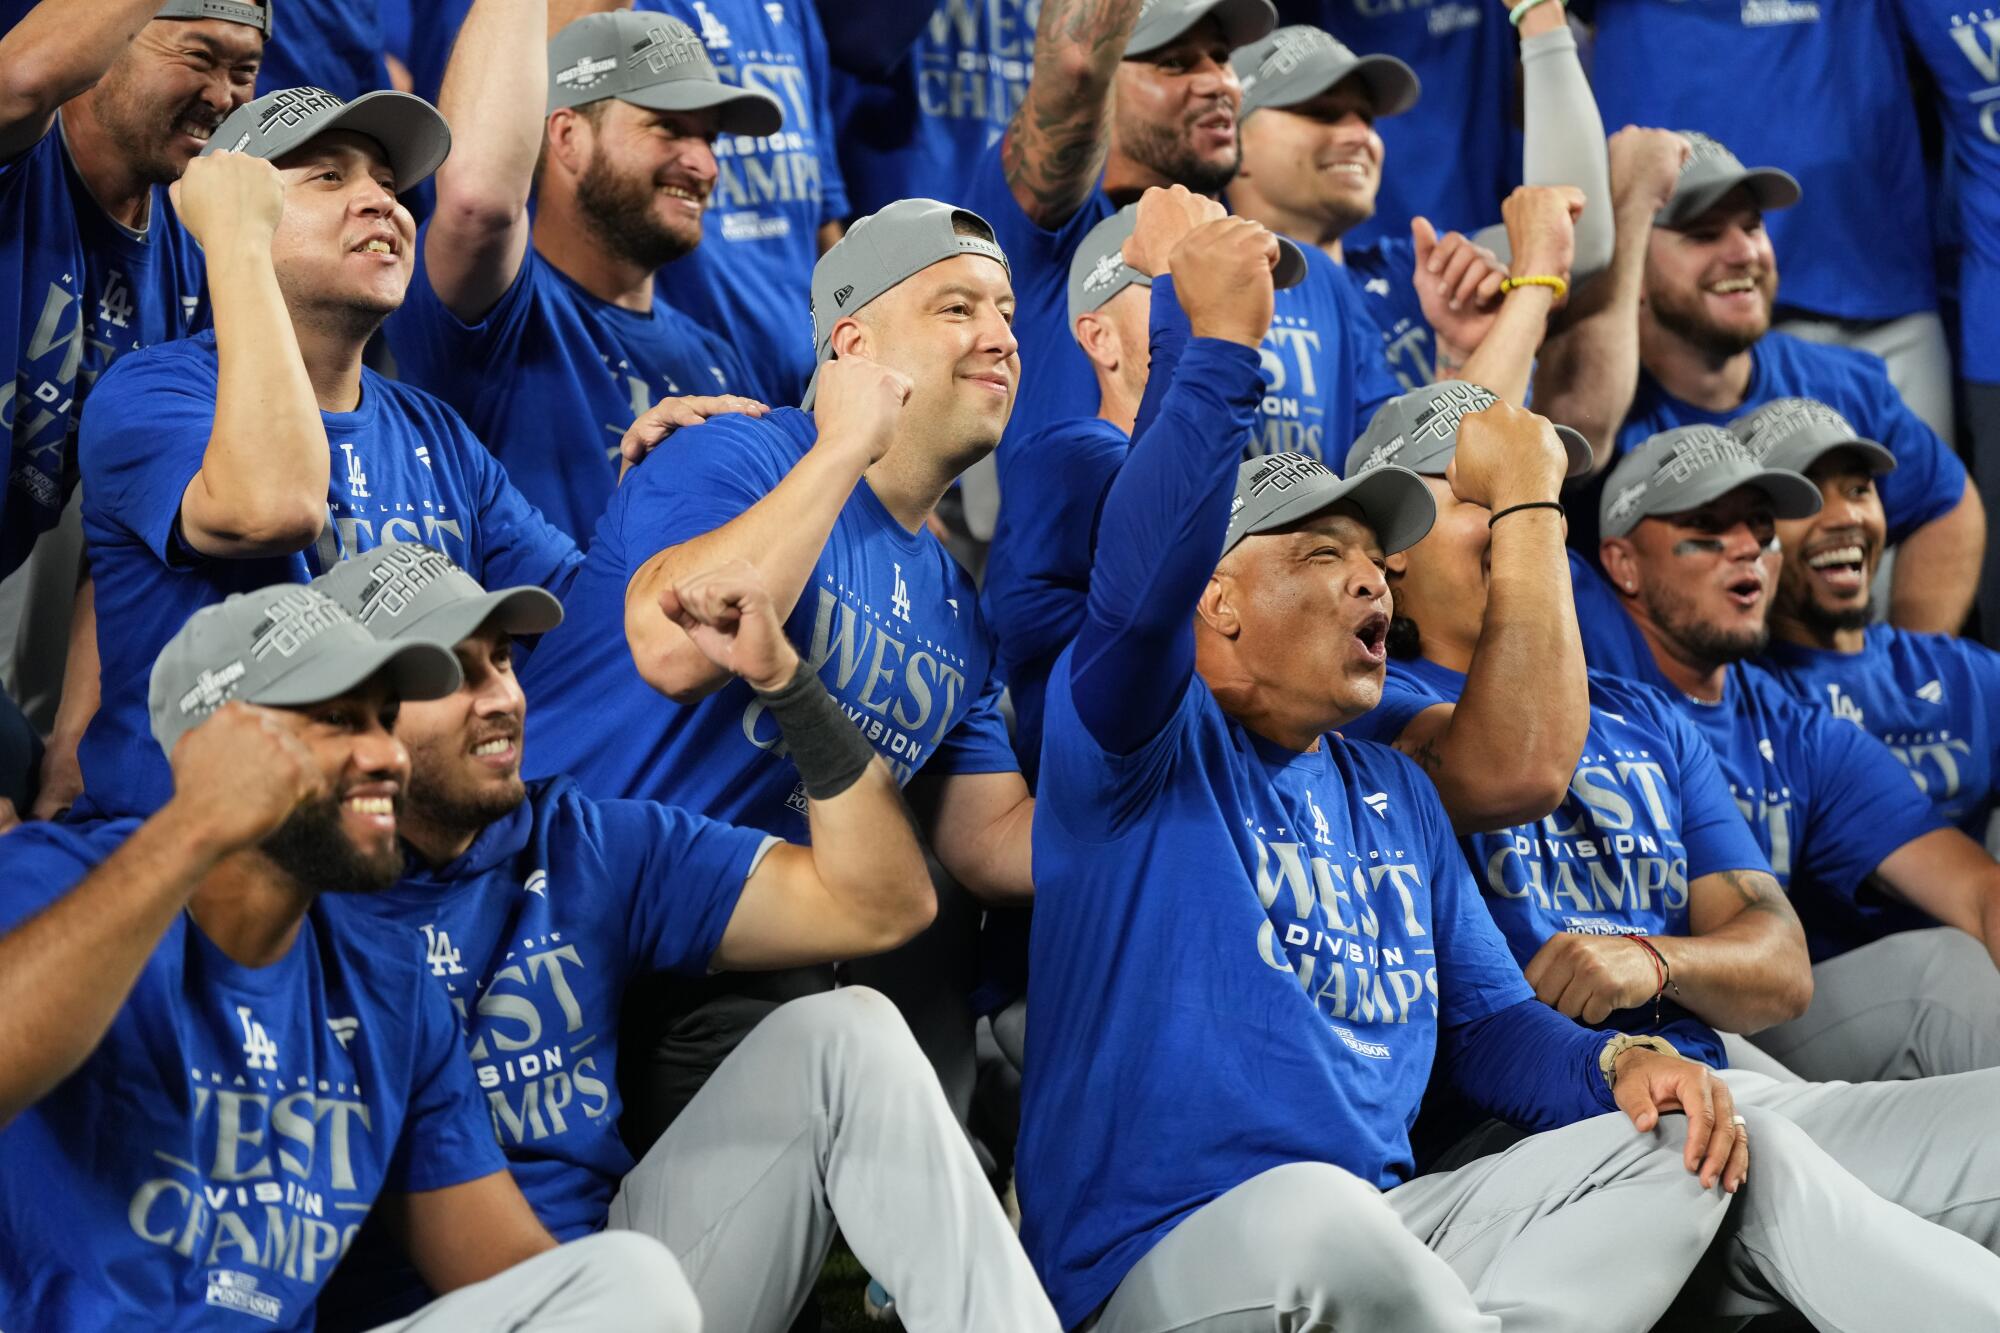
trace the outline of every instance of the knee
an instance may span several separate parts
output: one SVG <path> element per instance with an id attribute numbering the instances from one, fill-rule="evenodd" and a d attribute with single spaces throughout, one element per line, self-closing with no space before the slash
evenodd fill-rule
<path id="1" fill-rule="evenodd" d="M 1268 1219 L 1259 1242 L 1279 1283 L 1281 1303 L 1319 1288 L 1340 1290 L 1344 1301 L 1407 1300 L 1412 1290 L 1434 1280 L 1434 1262 L 1422 1242 L 1406 1228 L 1380 1192 L 1343 1169 L 1322 1163 L 1296 1163 L 1268 1171 L 1257 1211 Z"/>
<path id="2" fill-rule="evenodd" d="M 931 1078 L 929 1065 L 901 1013 L 889 999 L 872 988 L 856 986 L 790 1001 L 778 1009 L 766 1023 L 809 1050 L 835 1054 L 844 1068 L 862 1071 L 872 1078 L 892 1077 L 898 1073 L 920 1073 Z"/>
<path id="3" fill-rule="evenodd" d="M 663 1330 L 667 1333 L 700 1333 L 703 1318 L 694 1292 L 674 1255 L 661 1242 L 636 1231 L 609 1230 L 570 1242 L 563 1248 L 574 1251 L 580 1277 L 576 1288 L 587 1293 L 592 1303 L 591 1327 L 608 1330 Z"/>

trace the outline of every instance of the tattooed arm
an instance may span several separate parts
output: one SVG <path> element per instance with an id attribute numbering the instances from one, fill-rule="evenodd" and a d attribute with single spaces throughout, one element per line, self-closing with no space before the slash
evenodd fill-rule
<path id="1" fill-rule="evenodd" d="M 1010 121 L 1001 155 L 1009 187 L 1023 212 L 1040 227 L 1054 230 L 1074 215 L 1095 185 L 1108 151 L 1113 80 L 1142 0 L 1045 0 L 1037 24 L 1033 74 L 1024 100 Z"/>

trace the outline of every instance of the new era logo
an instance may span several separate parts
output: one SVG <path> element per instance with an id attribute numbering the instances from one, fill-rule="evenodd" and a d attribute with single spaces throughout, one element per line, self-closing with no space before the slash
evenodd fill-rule
<path id="1" fill-rule="evenodd" d="M 1389 802 L 1386 792 L 1378 792 L 1363 796 L 1365 805 L 1380 817 L 1386 820 L 1386 814 Z"/>
<path id="2" fill-rule="evenodd" d="M 845 303 L 851 296 L 854 290 L 852 284 L 842 286 L 834 291 L 833 296 L 837 306 L 844 308 Z"/>

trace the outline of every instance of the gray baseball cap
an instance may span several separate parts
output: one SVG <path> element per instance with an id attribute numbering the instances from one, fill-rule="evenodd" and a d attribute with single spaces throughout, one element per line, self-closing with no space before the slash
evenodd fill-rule
<path id="1" fill-rule="evenodd" d="M 1748 187 L 1759 210 L 1769 211 L 1790 207 L 1799 201 L 1802 190 L 1794 176 L 1775 167 L 1745 168 L 1732 152 L 1716 139 L 1695 130 L 1676 131 L 1691 144 L 1692 152 L 1682 167 L 1674 193 L 1665 208 L 1655 215 L 1655 225 L 1677 230 L 1708 211 L 1739 185 Z"/>
<path id="2" fill-rule="evenodd" d="M 1314 458 L 1296 453 L 1276 453 L 1241 462 L 1222 554 L 1226 554 L 1246 537 L 1290 526 L 1343 500 L 1354 503 L 1374 530 L 1385 555 L 1405 549 L 1424 538 L 1436 518 L 1435 500 L 1420 476 L 1404 467 L 1382 464 L 1343 480 Z"/>
<path id="3" fill-rule="evenodd" d="M 560 602 L 538 586 L 521 586 L 490 593 L 444 554 L 422 543 L 399 542 L 386 544 L 340 563 L 310 585 L 332 598 L 377 638 L 386 641 L 423 640 L 451 649 L 493 619 L 509 635 L 538 634 L 554 628 L 564 618 Z"/>
<path id="4" fill-rule="evenodd" d="M 611 97 L 660 112 L 717 109 L 721 129 L 727 133 L 762 136 L 776 133 L 784 123 L 782 104 L 769 93 L 725 82 L 717 72 L 699 35 L 683 21 L 660 14 L 623 9 L 581 17 L 562 28 L 548 44 L 549 80 L 547 110 L 575 107 Z"/>
<path id="5" fill-rule="evenodd" d="M 1123 262 L 1122 246 L 1136 228 L 1138 205 L 1135 201 L 1097 224 L 1083 239 L 1071 261 L 1068 280 L 1068 314 L 1071 327 L 1080 315 L 1099 308 L 1128 286 L 1150 287 L 1153 278 Z M 1280 255 L 1273 271 L 1274 289 L 1283 290 L 1303 281 L 1308 265 L 1302 250 L 1290 239 L 1280 236 L 1278 240 Z"/>
<path id="6" fill-rule="evenodd" d="M 968 210 L 932 199 L 914 198 L 896 201 L 852 224 L 839 242 L 817 259 L 811 283 L 811 308 L 817 364 L 832 358 L 832 329 L 840 321 L 930 265 L 964 254 L 980 255 L 998 262 L 1012 276 L 1008 261 L 987 220 Z M 813 405 L 818 376 L 817 368 L 799 405 L 805 409 Z M 976 226 L 978 234 L 962 234 L 958 229 L 961 222 Z"/>
<path id="7" fill-rule="evenodd" d="M 171 752 L 178 739 L 231 699 L 267 706 L 294 707 L 335 699 L 386 671 L 399 699 L 437 699 L 455 692 L 463 677 L 451 651 L 429 642 L 382 643 L 330 597 L 308 585 L 278 584 L 239 594 L 197 611 L 161 650 L 149 679 L 149 714 L 152 733 L 164 751 Z"/>
<path id="8" fill-rule="evenodd" d="M 1805 474 L 1822 455 L 1838 449 L 1848 449 L 1861 456 L 1872 474 L 1880 476 L 1897 468 L 1897 457 L 1882 444 L 1864 437 L 1834 408 L 1817 400 L 1796 397 L 1773 400 L 1730 423 L 1730 430 L 1741 439 L 1754 457 L 1763 464 Z"/>
<path id="9" fill-rule="evenodd" d="M 1607 537 L 1626 537 L 1644 517 L 1687 512 L 1742 486 L 1755 486 L 1768 496 L 1778 519 L 1804 518 L 1818 511 L 1822 502 L 1819 488 L 1800 473 L 1762 465 L 1735 434 L 1721 427 L 1703 424 L 1675 428 L 1652 436 L 1618 462 L 1606 478 L 1600 502 L 1600 534 Z"/>
<path id="10" fill-rule="evenodd" d="M 1327 32 L 1309 25 L 1292 25 L 1277 29 L 1264 38 L 1234 51 L 1232 62 L 1243 88 L 1242 118 L 1262 108 L 1288 108 L 1318 96 L 1352 75 L 1359 75 L 1378 117 L 1397 115 L 1415 106 L 1420 94 L 1420 81 L 1409 65 L 1390 55 L 1359 56 Z"/>
<path id="11" fill-rule="evenodd" d="M 1145 0 L 1124 52 L 1125 57 L 1141 55 L 1172 43 L 1211 13 L 1219 20 L 1226 41 L 1232 49 L 1255 41 L 1271 32 L 1278 22 L 1277 11 L 1271 0 Z"/>
<path id="12" fill-rule="evenodd" d="M 1349 449 L 1344 470 L 1350 475 L 1391 461 L 1423 475 L 1442 476 L 1455 453 L 1458 426 L 1463 416 L 1485 410 L 1501 400 L 1478 384 L 1453 380 L 1425 385 L 1387 401 L 1376 413 L 1362 435 Z M 1590 445 L 1578 431 L 1560 424 L 1553 426 L 1569 460 L 1566 476 L 1574 478 L 1588 474 L 1593 460 Z"/>
<path id="13" fill-rule="evenodd" d="M 244 152 L 267 160 L 277 159 L 329 131 L 346 130 L 373 138 L 386 152 L 400 193 L 432 174 L 450 152 L 451 132 L 433 105 L 413 95 L 388 90 L 369 92 L 348 103 L 328 91 L 312 87 L 296 87 L 268 93 L 237 108 L 214 131 L 201 156 L 224 150 Z"/>
<path id="14" fill-rule="evenodd" d="M 265 0 L 260 4 L 247 3 L 243 0 L 167 0 L 155 12 L 154 17 L 164 19 L 219 20 L 260 28 L 267 40 L 272 36 L 273 8 L 274 0 Z"/>

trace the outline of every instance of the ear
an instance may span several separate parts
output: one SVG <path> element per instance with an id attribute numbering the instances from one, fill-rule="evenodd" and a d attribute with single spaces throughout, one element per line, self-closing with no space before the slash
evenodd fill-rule
<path id="1" fill-rule="evenodd" d="M 1108 372 L 1116 372 L 1122 359 L 1122 348 L 1117 332 L 1109 320 L 1101 319 L 1095 311 L 1080 315 L 1075 326 L 1075 335 L 1079 345 L 1094 364 Z"/>
<path id="2" fill-rule="evenodd" d="M 1227 575 L 1218 572 L 1213 574 L 1203 590 L 1196 607 L 1197 615 L 1209 628 L 1224 638 L 1233 640 L 1241 634 L 1241 624 L 1234 603 L 1235 584 Z"/>
<path id="3" fill-rule="evenodd" d="M 1621 596 L 1632 597 L 1637 595 L 1640 578 L 1637 552 L 1630 540 L 1622 537 L 1604 537 L 1600 545 L 1600 561 L 1611 584 Z"/>
<path id="4" fill-rule="evenodd" d="M 1408 571 L 1408 554 L 1406 549 L 1386 556 L 1384 563 L 1388 582 L 1392 588 L 1404 578 Z"/>
<path id="5" fill-rule="evenodd" d="M 839 320 L 831 331 L 830 344 L 834 353 L 840 356 L 871 356 L 872 340 L 868 326 L 858 319 L 850 316 Z"/>
<path id="6" fill-rule="evenodd" d="M 589 120 L 573 108 L 563 107 L 551 112 L 545 124 L 545 153 L 549 161 L 559 163 L 567 175 L 576 176 L 581 174 L 592 149 L 592 132 Z"/>

